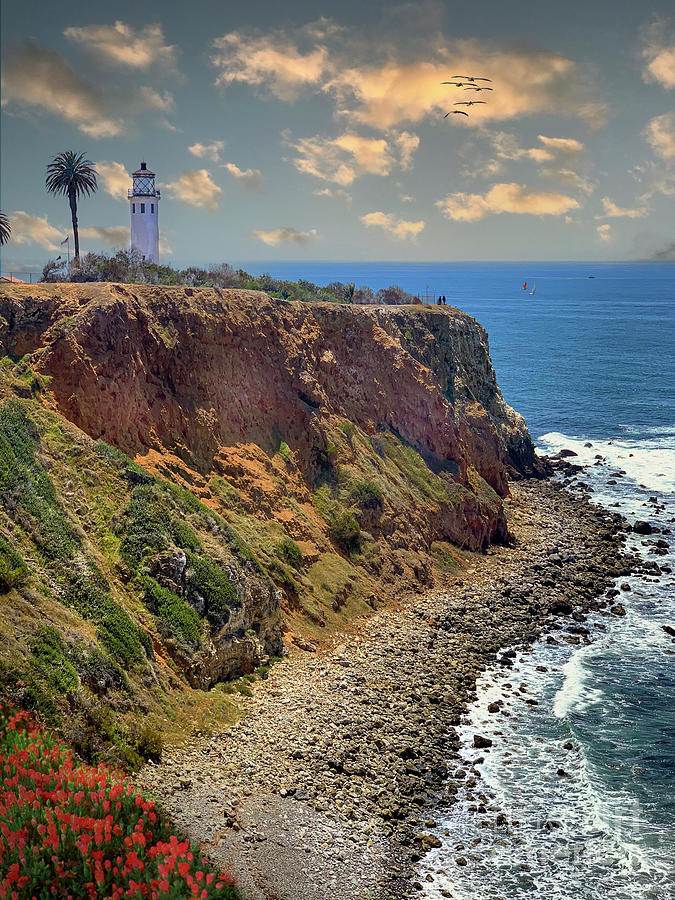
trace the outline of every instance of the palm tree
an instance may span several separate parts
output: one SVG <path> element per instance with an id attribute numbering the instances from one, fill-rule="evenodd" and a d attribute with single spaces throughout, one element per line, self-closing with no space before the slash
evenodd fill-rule
<path id="1" fill-rule="evenodd" d="M 97 190 L 97 173 L 91 161 L 85 158 L 85 154 L 72 151 L 66 151 L 54 157 L 47 167 L 46 187 L 49 193 L 64 195 L 68 197 L 71 212 L 74 238 L 74 261 L 79 262 L 79 240 L 77 210 L 77 199 L 81 196 L 89 196 Z"/>
<path id="2" fill-rule="evenodd" d="M 9 240 L 11 236 L 11 227 L 9 219 L 5 213 L 0 212 L 0 245 L 6 244 Z"/>

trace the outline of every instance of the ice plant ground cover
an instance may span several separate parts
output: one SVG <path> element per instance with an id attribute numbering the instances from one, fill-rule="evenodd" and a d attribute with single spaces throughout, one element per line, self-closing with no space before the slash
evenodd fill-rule
<path id="1" fill-rule="evenodd" d="M 187 842 L 176 837 L 151 800 L 144 798 L 124 776 L 103 766 L 96 768 L 74 761 L 72 754 L 22 712 L 12 713 L 0 707 L 0 764 L 3 778 L 0 793 L 0 898 L 11 900 L 46 900 L 50 898 L 148 898 L 152 900 L 200 899 L 241 900 L 230 875 L 215 872 L 207 859 Z"/>

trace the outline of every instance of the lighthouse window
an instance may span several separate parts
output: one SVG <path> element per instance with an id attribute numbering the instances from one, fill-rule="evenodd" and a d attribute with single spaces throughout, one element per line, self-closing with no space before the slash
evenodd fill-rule
<path id="1" fill-rule="evenodd" d="M 151 213 L 155 214 L 154 213 L 154 203 L 152 203 L 151 206 Z"/>
<path id="2" fill-rule="evenodd" d="M 144 214 L 145 212 L 145 203 L 141 203 L 140 205 L 141 209 L 140 210 L 141 214 Z"/>
<path id="3" fill-rule="evenodd" d="M 132 203 L 132 214 L 135 214 L 135 203 Z"/>

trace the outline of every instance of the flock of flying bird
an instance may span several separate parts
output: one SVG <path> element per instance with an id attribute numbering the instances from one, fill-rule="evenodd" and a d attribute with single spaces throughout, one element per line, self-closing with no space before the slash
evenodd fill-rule
<path id="1" fill-rule="evenodd" d="M 440 84 L 452 85 L 459 88 L 464 88 L 465 91 L 481 92 L 484 91 L 493 91 L 492 87 L 476 85 L 476 82 L 491 82 L 491 78 L 476 76 L 460 75 L 456 75 L 451 77 L 458 80 L 454 80 L 443 82 Z M 487 100 L 468 100 L 456 102 L 454 106 L 466 106 L 470 107 L 474 105 L 487 103 Z M 469 113 L 463 110 L 452 110 L 443 117 L 446 118 L 451 114 L 462 115 L 469 117 Z"/>

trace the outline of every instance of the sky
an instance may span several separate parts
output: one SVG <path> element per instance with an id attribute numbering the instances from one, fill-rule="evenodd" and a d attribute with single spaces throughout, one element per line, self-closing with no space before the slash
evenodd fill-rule
<path id="1" fill-rule="evenodd" d="M 144 160 L 157 173 L 160 201 L 161 261 L 175 265 L 290 260 L 315 260 L 393 261 L 675 259 L 675 12 L 671 2 L 485 0 L 477 4 L 432 0 L 417 3 L 293 0 L 280 4 L 262 0 L 194 0 L 190 3 L 72 0 L 68 3 L 4 0 L 2 7 L 2 132 L 1 207 L 12 220 L 13 238 L 3 250 L 2 272 L 39 272 L 46 260 L 59 254 L 71 222 L 66 200 L 46 194 L 45 165 L 66 148 L 85 152 L 98 171 L 99 191 L 79 204 L 82 251 L 109 252 L 129 244 L 129 174 Z M 458 76 L 462 86 L 441 84 Z"/>

